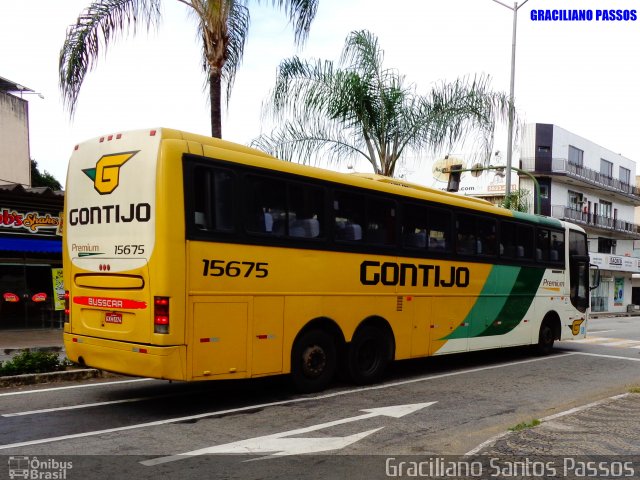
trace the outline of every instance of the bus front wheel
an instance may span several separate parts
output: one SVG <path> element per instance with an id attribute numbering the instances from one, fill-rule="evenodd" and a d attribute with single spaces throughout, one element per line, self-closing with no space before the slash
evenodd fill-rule
<path id="1" fill-rule="evenodd" d="M 540 329 L 538 342 L 536 346 L 536 352 L 540 355 L 547 355 L 552 352 L 555 339 L 555 333 L 552 324 L 548 321 L 544 321 L 541 326 Z"/>
<path id="2" fill-rule="evenodd" d="M 332 380 L 336 370 L 337 360 L 337 354 L 335 342 L 331 335 L 321 330 L 309 330 L 301 335 L 295 342 L 292 351 L 291 375 L 295 388 L 299 391 L 305 393 L 317 392 L 326 388 Z"/>
<path id="3" fill-rule="evenodd" d="M 386 332 L 379 328 L 374 326 L 365 326 L 357 331 L 349 345 L 347 359 L 349 374 L 354 383 L 359 384 L 366 384 L 373 383 L 380 380 L 383 376 L 391 360 L 392 350 L 391 341 L 389 336 Z"/>

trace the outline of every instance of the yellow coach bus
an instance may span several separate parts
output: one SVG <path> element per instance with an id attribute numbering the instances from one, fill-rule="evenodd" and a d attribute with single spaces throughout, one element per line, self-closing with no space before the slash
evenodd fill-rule
<path id="1" fill-rule="evenodd" d="M 586 234 L 579 227 L 550 218 L 519 213 L 492 206 L 487 202 L 374 175 L 343 174 L 281 161 L 256 150 L 217 139 L 164 129 L 109 134 L 77 145 L 71 157 L 66 185 L 64 271 L 68 305 L 64 334 L 67 356 L 80 364 L 124 374 L 174 380 L 199 380 L 249 378 L 289 373 L 300 391 L 316 391 L 327 387 L 337 370 L 345 371 L 356 384 L 378 381 L 391 360 L 530 344 L 545 354 L 551 350 L 555 340 L 585 337 L 589 265 Z"/>

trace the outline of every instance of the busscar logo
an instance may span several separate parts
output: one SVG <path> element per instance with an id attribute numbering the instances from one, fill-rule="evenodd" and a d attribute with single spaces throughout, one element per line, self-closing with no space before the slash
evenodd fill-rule
<path id="1" fill-rule="evenodd" d="M 106 155 L 102 156 L 98 161 L 95 168 L 84 169 L 82 170 L 94 183 L 94 188 L 99 194 L 103 195 L 112 193 L 119 185 L 120 170 L 123 165 L 140 151 L 125 152 Z"/>

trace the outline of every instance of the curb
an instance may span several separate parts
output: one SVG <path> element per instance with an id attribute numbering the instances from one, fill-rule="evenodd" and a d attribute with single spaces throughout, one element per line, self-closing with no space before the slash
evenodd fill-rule
<path id="1" fill-rule="evenodd" d="M 61 346 L 40 346 L 36 347 L 12 347 L 4 348 L 3 351 L 5 355 L 10 355 L 14 353 L 19 351 L 42 352 L 61 352 L 64 348 Z"/>
<path id="2" fill-rule="evenodd" d="M 78 369 L 74 370 L 44 373 L 27 374 L 12 376 L 0 377 L 0 388 L 6 387 L 17 386 L 66 381 L 74 381 L 95 378 L 102 378 L 112 375 L 97 369 Z"/>

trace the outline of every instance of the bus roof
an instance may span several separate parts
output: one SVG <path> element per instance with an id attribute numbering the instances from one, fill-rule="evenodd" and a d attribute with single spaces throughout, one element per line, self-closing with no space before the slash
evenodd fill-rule
<path id="1" fill-rule="evenodd" d="M 563 223 L 556 219 L 532 214 L 517 212 L 495 206 L 486 200 L 448 192 L 400 179 L 365 173 L 342 173 L 316 167 L 285 161 L 277 158 L 257 149 L 225 140 L 167 128 L 149 129 L 125 132 L 121 135 L 159 135 L 162 140 L 179 140 L 202 145 L 202 156 L 212 156 L 241 164 L 304 176 L 367 189 L 372 189 L 406 197 L 429 200 L 439 203 L 511 217 L 538 224 L 560 228 Z"/>

